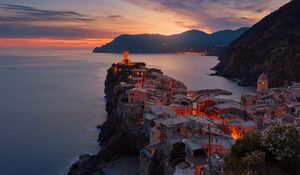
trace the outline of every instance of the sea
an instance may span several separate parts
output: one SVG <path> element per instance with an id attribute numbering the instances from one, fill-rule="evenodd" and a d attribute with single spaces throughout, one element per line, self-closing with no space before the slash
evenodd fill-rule
<path id="1" fill-rule="evenodd" d="M 104 95 L 104 83 L 107 69 L 114 63 L 122 59 L 122 54 L 109 54 L 93 53 L 89 50 L 35 49 L 0 49 L 0 175 L 65 175 L 70 166 L 82 154 L 93 154 L 100 150 L 96 141 L 98 132 L 96 126 L 104 122 L 106 118 Z M 255 91 L 250 87 L 239 87 L 234 81 L 218 76 L 210 76 L 211 68 L 219 62 L 217 57 L 211 56 L 166 54 L 130 54 L 129 58 L 133 61 L 140 61 L 145 62 L 147 66 L 161 69 L 164 73 L 184 82 L 190 90 L 196 90 L 210 88 L 219 88 L 231 91 L 234 94 L 228 97 L 239 101 L 241 93 Z"/>

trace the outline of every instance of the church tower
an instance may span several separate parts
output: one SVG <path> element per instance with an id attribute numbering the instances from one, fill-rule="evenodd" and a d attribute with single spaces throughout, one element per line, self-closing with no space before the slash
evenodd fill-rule
<path id="1" fill-rule="evenodd" d="M 264 73 L 262 73 L 259 77 L 257 83 L 257 93 L 259 96 L 263 96 L 268 94 L 268 88 L 269 84 L 267 75 Z"/>

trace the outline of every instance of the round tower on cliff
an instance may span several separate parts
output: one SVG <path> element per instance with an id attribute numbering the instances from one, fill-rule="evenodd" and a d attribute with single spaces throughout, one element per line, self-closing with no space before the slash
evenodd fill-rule
<path id="1" fill-rule="evenodd" d="M 123 59 L 121 63 L 125 65 L 129 65 L 131 62 L 128 57 L 129 57 L 129 51 L 124 51 L 123 54 Z"/>
<path id="2" fill-rule="evenodd" d="M 269 84 L 267 75 L 264 73 L 262 73 L 259 77 L 257 83 L 257 92 L 259 96 L 263 96 L 268 94 L 268 88 Z"/>

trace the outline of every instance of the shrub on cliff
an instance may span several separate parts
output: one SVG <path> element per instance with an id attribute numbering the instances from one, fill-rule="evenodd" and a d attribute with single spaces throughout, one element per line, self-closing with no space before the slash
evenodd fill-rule
<path id="1" fill-rule="evenodd" d="M 272 127 L 265 131 L 261 133 L 257 133 L 247 136 L 243 139 L 237 142 L 233 147 L 230 154 L 226 157 L 225 162 L 225 174 L 230 175 L 257 174 L 298 174 L 300 169 L 299 167 L 300 163 L 299 154 L 300 156 L 300 135 L 294 127 L 288 126 L 275 126 L 277 127 Z"/>

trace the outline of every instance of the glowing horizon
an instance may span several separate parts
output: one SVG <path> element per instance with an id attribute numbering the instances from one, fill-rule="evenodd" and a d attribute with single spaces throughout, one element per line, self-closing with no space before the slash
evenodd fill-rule
<path id="1" fill-rule="evenodd" d="M 53 0 L 50 2 L 43 0 L 21 1 L 17 0 L 3 0 L 0 4 L 0 47 L 27 47 L 39 48 L 43 47 L 64 48 L 93 48 L 108 43 L 117 36 L 121 34 L 161 34 L 168 35 L 180 33 L 188 30 L 195 29 L 210 33 L 221 30 L 231 29 L 235 30 L 241 27 L 249 27 L 271 12 L 288 2 L 290 0 L 264 0 L 248 1 L 232 0 L 223 2 L 204 0 L 199 1 L 161 0 L 110 0 L 112 1 L 98 0 L 89 1 L 81 0 L 74 0 L 70 2 L 58 0 Z"/>
<path id="2" fill-rule="evenodd" d="M 105 44 L 111 41 L 111 39 L 91 39 L 67 40 L 59 39 L 39 38 L 0 38 L 0 47 L 5 47 L 26 48 L 62 48 L 75 49 L 80 48 L 91 49 L 97 46 Z"/>

